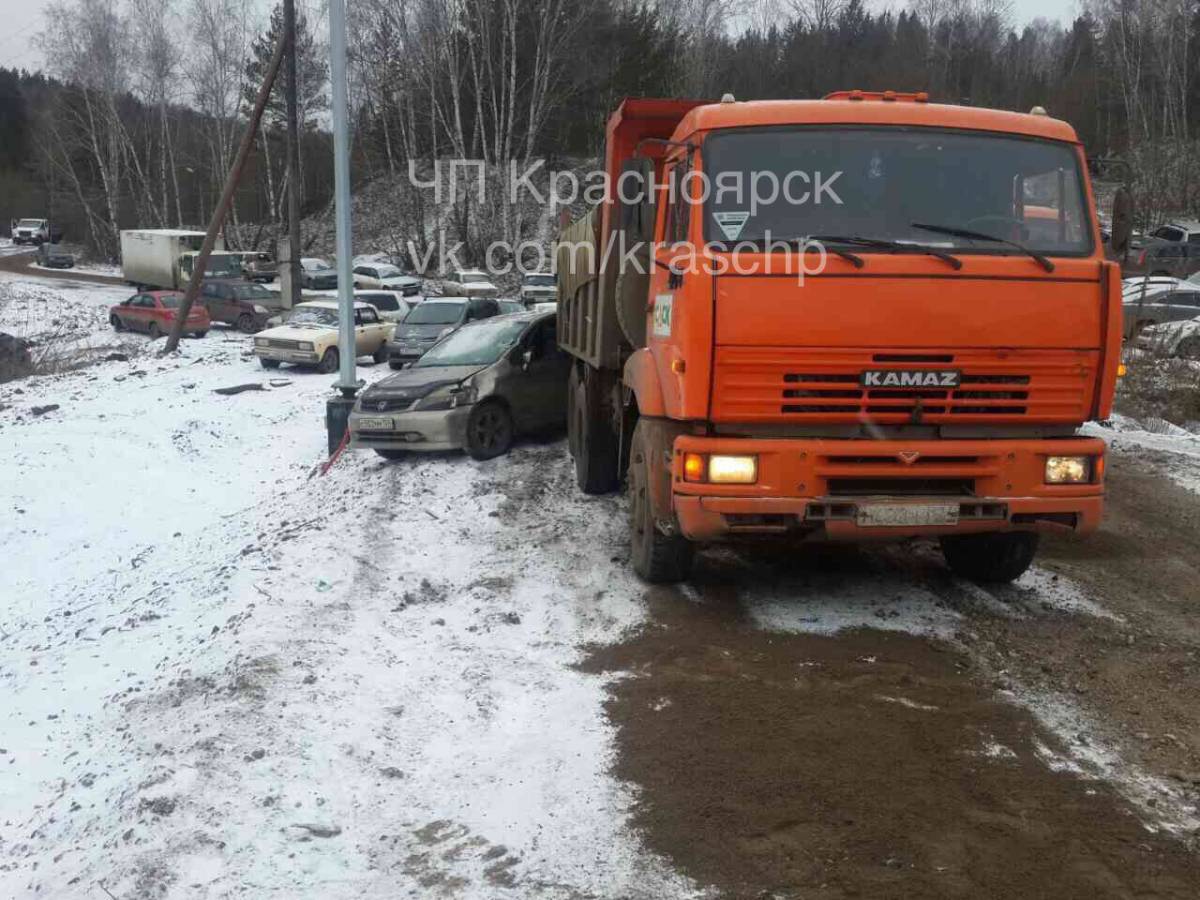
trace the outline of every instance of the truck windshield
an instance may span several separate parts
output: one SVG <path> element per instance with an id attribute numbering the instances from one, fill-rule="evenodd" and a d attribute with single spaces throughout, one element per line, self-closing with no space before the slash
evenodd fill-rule
<path id="1" fill-rule="evenodd" d="M 703 145 L 704 167 L 710 189 L 705 216 L 705 240 L 730 245 L 740 242 L 786 241 L 817 235 L 840 235 L 919 244 L 968 253 L 1017 253 L 1015 248 L 986 240 L 942 234 L 915 228 L 913 223 L 968 230 L 1021 244 L 1041 253 L 1084 256 L 1092 250 L 1091 228 L 1085 214 L 1084 184 L 1074 146 L 1061 142 L 989 133 L 894 127 L 792 127 L 732 130 L 712 134 Z M 855 245 L 854 253 L 880 252 Z"/>
<path id="2" fill-rule="evenodd" d="M 43 224 L 43 220 L 29 219 L 23 219 L 18 222 L 18 227 L 23 228 L 40 228 Z"/>

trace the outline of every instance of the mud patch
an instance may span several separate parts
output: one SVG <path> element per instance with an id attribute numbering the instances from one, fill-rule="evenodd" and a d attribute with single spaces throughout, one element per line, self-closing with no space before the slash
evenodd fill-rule
<path id="1" fill-rule="evenodd" d="M 1064 749 L 1023 710 L 997 699 L 967 657 L 938 640 L 878 630 L 852 630 L 835 637 L 758 631 L 736 596 L 702 592 L 699 600 L 674 591 L 653 592 L 650 599 L 656 622 L 627 643 L 595 650 L 586 665 L 590 671 L 628 674 L 612 685 L 608 713 L 618 730 L 615 774 L 639 788 L 633 821 L 650 849 L 665 854 L 686 874 L 730 897 L 782 896 L 866 897 L 1193 897 L 1200 878 L 1200 861 L 1170 837 L 1152 834 L 1108 785 L 1047 766 L 1045 752 L 1064 755 Z"/>

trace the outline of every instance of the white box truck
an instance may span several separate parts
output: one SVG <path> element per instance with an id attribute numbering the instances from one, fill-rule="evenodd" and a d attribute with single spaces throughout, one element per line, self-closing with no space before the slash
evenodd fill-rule
<path id="1" fill-rule="evenodd" d="M 137 287 L 181 290 L 186 286 L 192 275 L 195 261 L 205 238 L 205 232 L 161 229 L 157 230 L 125 230 L 121 232 L 122 271 L 124 280 Z M 223 239 L 218 237 L 206 268 L 205 279 L 230 279 L 243 277 L 241 258 L 238 254 L 225 252 Z"/>

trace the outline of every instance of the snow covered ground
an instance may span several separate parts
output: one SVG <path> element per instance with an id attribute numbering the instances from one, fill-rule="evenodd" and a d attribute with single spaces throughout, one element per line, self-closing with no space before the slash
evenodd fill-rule
<path id="1" fill-rule="evenodd" d="M 346 454 L 325 477 L 313 474 L 325 451 L 323 416 L 331 380 L 311 372 L 260 370 L 246 336 L 216 328 L 165 358 L 142 336 L 123 335 L 126 359 L 0 385 L 0 539 L 6 558 L 0 580 L 0 896 L 23 897 L 453 897 L 648 898 L 700 896 L 703 892 L 646 849 L 627 824 L 634 794 L 610 774 L 614 737 L 603 711 L 608 677 L 577 669 L 588 644 L 616 641 L 648 619 L 644 588 L 629 575 L 622 502 L 576 492 L 563 441 L 522 444 L 508 457 L 480 464 L 454 453 L 387 463 L 370 454 Z M 962 622 L 961 610 L 893 571 L 814 579 L 803 606 L 767 587 L 743 600 L 753 620 L 766 629 L 823 633 L 869 625 L 949 637 Z M 22 303 L 0 315 L 76 321 L 91 339 L 104 339 L 106 311 L 126 290 L 7 280 L 0 284 Z M 1024 594 L 1071 614 L 1107 614 L 1036 571 L 1000 599 L 982 591 L 982 602 L 1020 614 Z M 224 397 L 213 389 L 248 383 L 264 388 Z M 389 371 L 365 366 L 367 381 Z"/>
<path id="2" fill-rule="evenodd" d="M 248 354 L 247 338 L 215 330 L 166 360 L 149 355 L 0 387 L 0 402 L 12 407 L 0 430 L 0 470 L 21 474 L 4 485 L 0 540 L 13 562 L 0 575 L 0 681 L 8 701 L 0 712 L 0 895 L 91 896 L 100 883 L 119 896 L 217 896 L 245 884 L 256 895 L 374 896 L 422 895 L 439 886 L 463 896 L 681 895 L 689 890 L 624 832 L 625 790 L 606 775 L 610 742 L 601 713 L 603 680 L 571 670 L 583 643 L 606 639 L 639 621 L 641 588 L 611 559 L 621 544 L 608 508 L 598 541 L 579 547 L 553 525 L 556 518 L 589 516 L 584 499 L 548 518 L 530 476 L 549 467 L 567 481 L 561 445 L 532 446 L 485 466 L 459 456 L 391 467 L 373 456 L 348 455 L 324 478 L 309 478 L 324 449 L 322 375 L 288 372 L 269 381 Z M 268 389 L 222 398 L 212 388 L 257 381 Z M 61 408 L 35 417 L 31 408 L 52 403 Z"/>

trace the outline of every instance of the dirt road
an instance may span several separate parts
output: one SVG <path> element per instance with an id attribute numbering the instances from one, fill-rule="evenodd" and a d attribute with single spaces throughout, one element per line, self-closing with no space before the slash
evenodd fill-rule
<path id="1" fill-rule="evenodd" d="M 690 876 L 730 897 L 1195 897 L 1200 887 L 1194 812 L 1200 789 L 1200 614 L 1196 607 L 1200 530 L 1195 496 L 1118 458 L 1111 476 L 1112 506 L 1102 534 L 1088 541 L 1048 539 L 1035 586 L 987 592 L 948 577 L 931 548 L 809 549 L 794 553 L 730 553 L 708 558 L 693 587 L 652 592 L 653 623 L 628 643 L 596 649 L 586 668 L 623 675 L 612 690 L 608 713 L 618 728 L 617 774 L 640 789 L 634 820 L 648 844 Z M 830 635 L 800 633 L 826 616 L 832 594 L 845 609 L 866 602 L 880 626 L 907 615 L 913 589 L 928 591 L 934 638 L 863 628 Z"/>
<path id="2" fill-rule="evenodd" d="M 21 252 L 13 248 L 9 252 L 0 254 L 0 271 L 59 281 L 73 282 L 77 285 L 95 284 L 104 285 L 121 285 L 125 283 L 120 277 L 107 276 L 70 269 L 48 269 L 34 266 L 36 258 L 35 251 Z"/>

